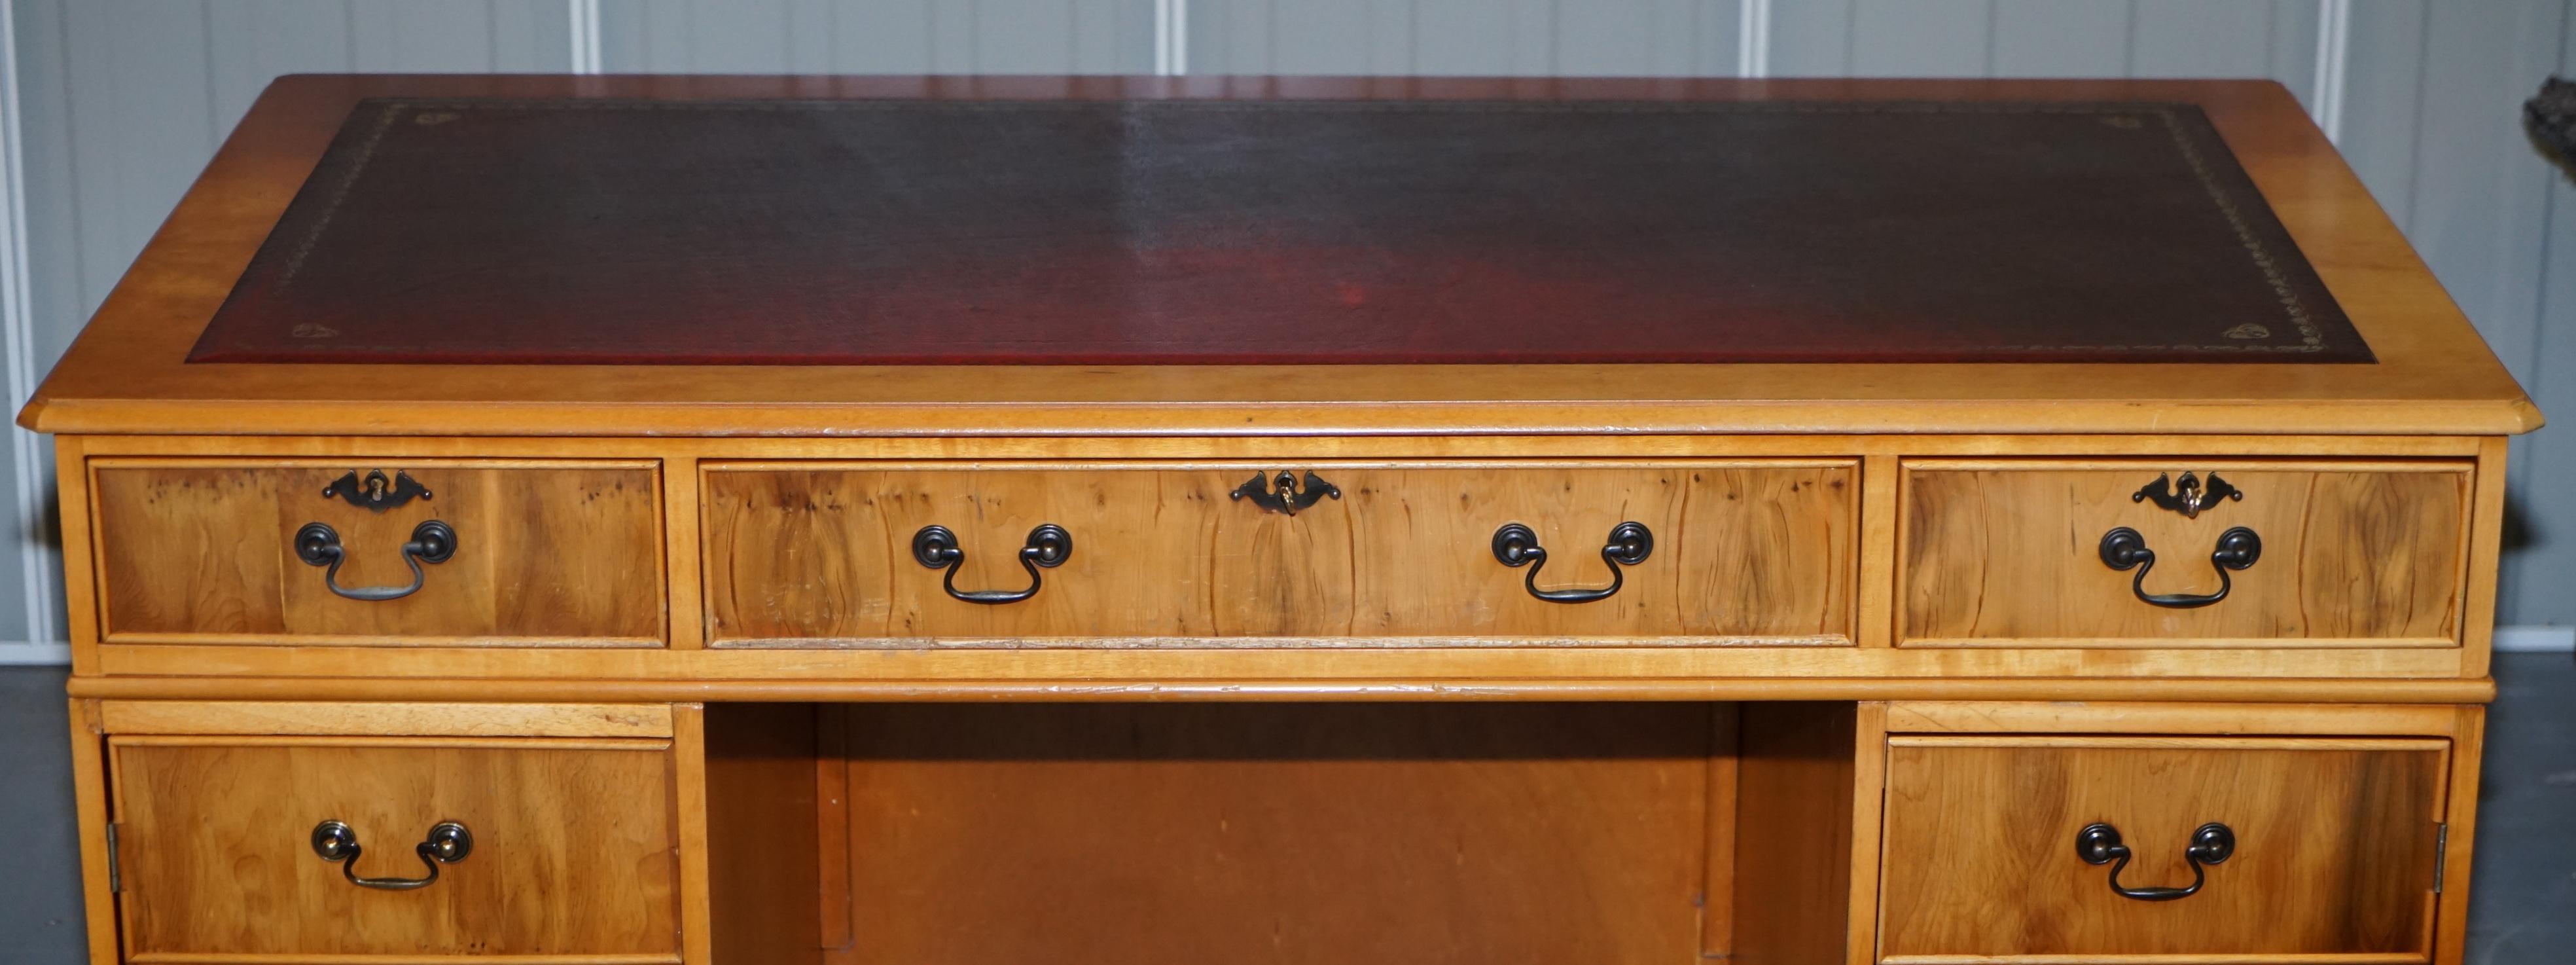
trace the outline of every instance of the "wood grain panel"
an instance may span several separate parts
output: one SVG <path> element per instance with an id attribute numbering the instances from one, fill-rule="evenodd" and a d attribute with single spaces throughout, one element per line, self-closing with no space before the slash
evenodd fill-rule
<path id="1" fill-rule="evenodd" d="M 704 709 L 707 845 L 709 884 L 709 944 L 712 962 L 793 965 L 820 961 L 822 944 L 820 862 L 816 854 L 824 842 L 799 832 L 816 826 L 816 815 L 837 812 L 842 802 L 818 800 L 818 708 L 805 704 L 713 704 Z"/>
<path id="2" fill-rule="evenodd" d="M 95 706 L 101 732 L 119 734 L 186 734 L 422 736 L 671 737 L 671 707 L 659 704 L 428 703 L 363 703 L 223 701 L 104 701 Z"/>
<path id="3" fill-rule="evenodd" d="M 2373 962 L 2428 952 L 2437 825 L 2443 818 L 2449 741 L 2405 739 L 2120 738 L 1898 737 L 1889 741 L 1880 960 L 1901 963 L 1940 956 L 2109 961 L 2156 955 L 2188 959 L 2257 955 L 2371 956 Z M 2119 897 L 2106 884 L 2110 868 L 2082 862 L 2073 846 L 2078 831 L 2096 820 L 2114 825 L 2137 855 L 2120 880 L 2129 887 L 2188 885 L 2192 875 L 2182 856 L 2190 834 L 2204 822 L 2224 822 L 2238 835 L 2236 854 L 2208 870 L 2203 892 L 2167 903 Z"/>
<path id="4" fill-rule="evenodd" d="M 322 738 L 111 738 L 124 885 L 122 904 L 129 954 L 139 957 L 350 955 L 571 955 L 678 956 L 673 818 L 668 810 L 669 742 Z M 427 888 L 406 892 L 367 890 L 343 881 L 341 868 L 314 855 L 306 838 L 326 818 L 347 821 L 359 834 L 361 876 L 418 877 L 424 870 L 412 847 L 438 821 L 461 821 L 475 835 L 474 851 Z"/>
<path id="5" fill-rule="evenodd" d="M 855 944 L 826 956 L 833 963 L 1284 963 L 1642 963 L 1698 960 L 1703 913 L 1722 919 L 1729 902 L 1703 895 L 1713 711 L 1703 703 L 1479 706 L 945 706 L 848 708 L 850 860 Z"/>
<path id="6" fill-rule="evenodd" d="M 1751 965 L 1843 965 L 1846 927 L 1852 910 L 1848 892 L 1852 864 L 1856 712 L 1853 703 L 1765 702 L 1742 704 L 1735 850 L 1734 941 L 1730 957 Z"/>
<path id="7" fill-rule="evenodd" d="M 90 965 L 117 965 L 119 958 L 119 908 L 111 886 L 116 860 L 108 839 L 115 817 L 110 808 L 106 742 L 93 723 L 96 701 L 69 700 L 70 764 L 80 870 L 79 894 Z"/>
<path id="8" fill-rule="evenodd" d="M 94 460 L 92 467 L 98 575 L 107 640 L 121 642 L 326 642 L 348 644 L 491 644 L 654 645 L 662 635 L 660 508 L 652 463 L 508 462 L 237 463 L 213 460 Z M 413 580 L 400 549 L 420 521 L 447 521 L 458 535 L 455 556 L 425 568 L 424 588 L 399 600 L 365 601 L 337 597 L 324 587 L 325 570 L 297 559 L 293 536 L 307 522 L 323 522 L 337 530 L 347 557 L 336 579 L 344 587 L 403 585 Z M 408 472 L 431 490 L 432 497 L 377 514 L 319 494 L 344 472 L 377 469 Z"/>
<path id="9" fill-rule="evenodd" d="M 2132 463 L 1909 463 L 1905 475 L 1900 642 L 1909 645 L 2259 646 L 2388 645 L 2456 646 L 2461 627 L 2470 475 L 2468 462 L 2181 464 L 2143 461 Z M 2253 567 L 2228 573 L 2234 587 L 2221 603 L 2186 610 L 2153 606 L 2134 596 L 2135 571 L 2112 570 L 2098 556 L 2103 534 L 2123 525 L 2140 532 L 2157 555 L 2144 592 L 2208 594 L 2220 588 L 2210 556 L 2222 531 L 2243 525 L 2261 536 L 2261 555 Z M 2132 498 L 2157 476 L 2214 470 L 2245 494 L 2188 518 Z"/>
<path id="10" fill-rule="evenodd" d="M 1900 702 L 1888 706 L 1888 729 L 1898 733 L 2055 733 L 2453 736 L 2458 708 L 2448 705 L 2378 706 L 2321 702 L 2258 704 L 2053 701 L 2046 703 L 1962 702 Z"/>
<path id="11" fill-rule="evenodd" d="M 1066 466 L 1053 468 L 871 467 L 855 464 L 714 466 L 705 476 L 707 601 L 719 645 L 921 645 L 928 636 L 1002 641 L 1049 637 L 1128 638 L 1115 645 L 1150 646 L 1153 638 L 1345 638 L 1340 645 L 1387 646 L 1406 636 L 1498 636 L 1575 643 L 1583 640 L 1828 643 L 1849 639 L 1857 472 L 1850 462 L 1675 462 L 1552 465 Z M 994 607 L 953 601 L 941 590 L 941 574 L 912 560 L 909 542 L 920 527 L 937 523 L 956 531 L 966 552 L 958 587 L 1018 589 L 1029 582 L 1015 555 L 1031 528 L 1052 521 L 1073 533 L 1074 552 L 1031 601 Z M 1568 605 L 1534 600 L 1522 586 L 1526 571 L 1503 567 L 1491 553 L 1494 530 L 1516 520 L 1532 527 L 1550 553 L 1541 587 L 1603 586 L 1611 578 L 1599 550 L 1613 526 L 1627 519 L 1645 523 L 1657 537 L 1651 557 L 1626 572 L 1624 589 L 1606 601 Z M 1345 494 L 1290 517 L 1227 496 L 1253 475 L 1282 468 L 1315 469 Z"/>

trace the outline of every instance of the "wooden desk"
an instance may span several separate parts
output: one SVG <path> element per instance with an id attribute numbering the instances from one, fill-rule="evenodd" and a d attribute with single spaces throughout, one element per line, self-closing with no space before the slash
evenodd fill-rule
<path id="1" fill-rule="evenodd" d="M 268 90 L 20 418 L 57 438 L 75 666 L 71 690 L 93 956 L 99 963 L 318 962 L 1343 962 L 2182 963 L 2461 962 L 2507 448 L 2541 418 L 2285 90 L 2264 82 L 295 77 Z"/>

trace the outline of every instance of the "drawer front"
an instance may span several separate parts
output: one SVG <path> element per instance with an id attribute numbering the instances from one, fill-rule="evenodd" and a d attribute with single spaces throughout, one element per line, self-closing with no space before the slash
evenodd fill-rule
<path id="1" fill-rule="evenodd" d="M 652 462 L 237 462 L 206 460 L 101 459 L 90 462 L 103 630 L 107 642 L 655 646 L 665 637 L 658 473 Z M 432 522 L 446 526 L 448 553 L 423 538 Z M 353 474 L 362 493 L 357 504 L 337 494 Z M 387 498 L 369 498 L 366 481 L 381 472 Z"/>
<path id="2" fill-rule="evenodd" d="M 2073 737 L 2004 735 L 1967 737 L 1901 736 L 1890 739 L 1882 857 L 1881 961 L 1925 964 L 1970 955 L 1986 961 L 2115 961 L 2135 956 L 2202 956 L 2235 962 L 2248 956 L 2297 955 L 2304 961 L 2402 962 L 2424 960 L 2430 942 L 2438 832 L 2444 809 L 2448 741 L 2421 739 Z M 2194 862 L 2187 850 L 2223 839 L 2233 844 L 2222 860 Z M 2079 837 L 2100 824 L 2088 842 L 2127 848 L 2130 860 L 2079 848 Z M 2183 897 L 2155 890 L 2186 888 L 2205 875 L 2200 890 Z"/>
<path id="3" fill-rule="evenodd" d="M 2122 460 L 2101 463 L 1908 461 L 1903 482 L 1900 643 L 1918 646 L 2457 646 L 2463 610 L 2471 463 L 2439 460 L 2366 463 L 2251 462 L 2204 464 Z M 2187 472 L 2205 501 L 2189 516 L 2158 501 L 2178 502 Z"/>
<path id="4" fill-rule="evenodd" d="M 1019 467 L 711 464 L 703 480 L 710 638 L 721 646 L 905 646 L 936 637 L 945 645 L 1150 646 L 1297 636 L 1329 645 L 1451 645 L 1501 641 L 1551 644 L 1840 643 L 1849 639 L 1856 477 L 1851 463 L 1741 461 L 1538 465 L 1299 465 L 1285 506 L 1277 506 L 1276 465 Z M 1039 592 L 1013 603 L 975 603 L 950 595 L 949 576 L 959 593 L 1024 591 L 1033 579 L 1019 555 L 1035 528 L 1052 523 L 1068 534 L 1072 551 L 1051 568 L 1034 568 Z M 1549 602 L 1530 592 L 1531 566 L 1509 567 L 1497 558 L 1497 531 L 1517 522 L 1543 551 L 1536 587 L 1547 594 L 1619 589 L 1589 602 Z M 927 526 L 945 527 L 964 556 L 952 571 L 920 562 L 915 543 Z M 1617 527 L 1632 521 L 1645 529 L 1644 558 L 1615 565 L 1603 557 Z"/>
<path id="5" fill-rule="evenodd" d="M 668 740 L 118 737 L 110 741 L 127 955 L 134 961 L 197 961 L 297 956 L 591 956 L 614 962 L 677 961 L 676 859 Z M 347 879 L 421 879 L 434 864 L 417 850 L 447 821 L 463 827 L 471 843 L 459 860 L 436 865 L 436 881 L 410 890 L 362 886 Z M 324 821 L 341 821 L 359 846 L 354 862 L 326 860 L 314 847 L 315 828 Z"/>

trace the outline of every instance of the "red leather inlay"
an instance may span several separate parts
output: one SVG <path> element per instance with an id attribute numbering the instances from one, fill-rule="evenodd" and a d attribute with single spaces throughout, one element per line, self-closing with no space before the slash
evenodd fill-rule
<path id="1" fill-rule="evenodd" d="M 2095 361 L 2363 362 L 2373 357 L 2197 108 L 2163 103 L 1164 102 L 375 100 L 359 107 L 190 355 L 199 362 L 1010 364 Z"/>

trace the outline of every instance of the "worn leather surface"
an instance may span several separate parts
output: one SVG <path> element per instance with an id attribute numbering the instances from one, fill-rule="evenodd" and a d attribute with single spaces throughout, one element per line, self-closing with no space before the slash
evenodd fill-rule
<path id="1" fill-rule="evenodd" d="M 2077 361 L 2369 362 L 2370 353 L 2197 108 L 2159 103 L 2007 103 L 1315 101 L 1163 102 L 372 100 L 360 105 L 192 352 L 197 362 L 1188 364 Z"/>

